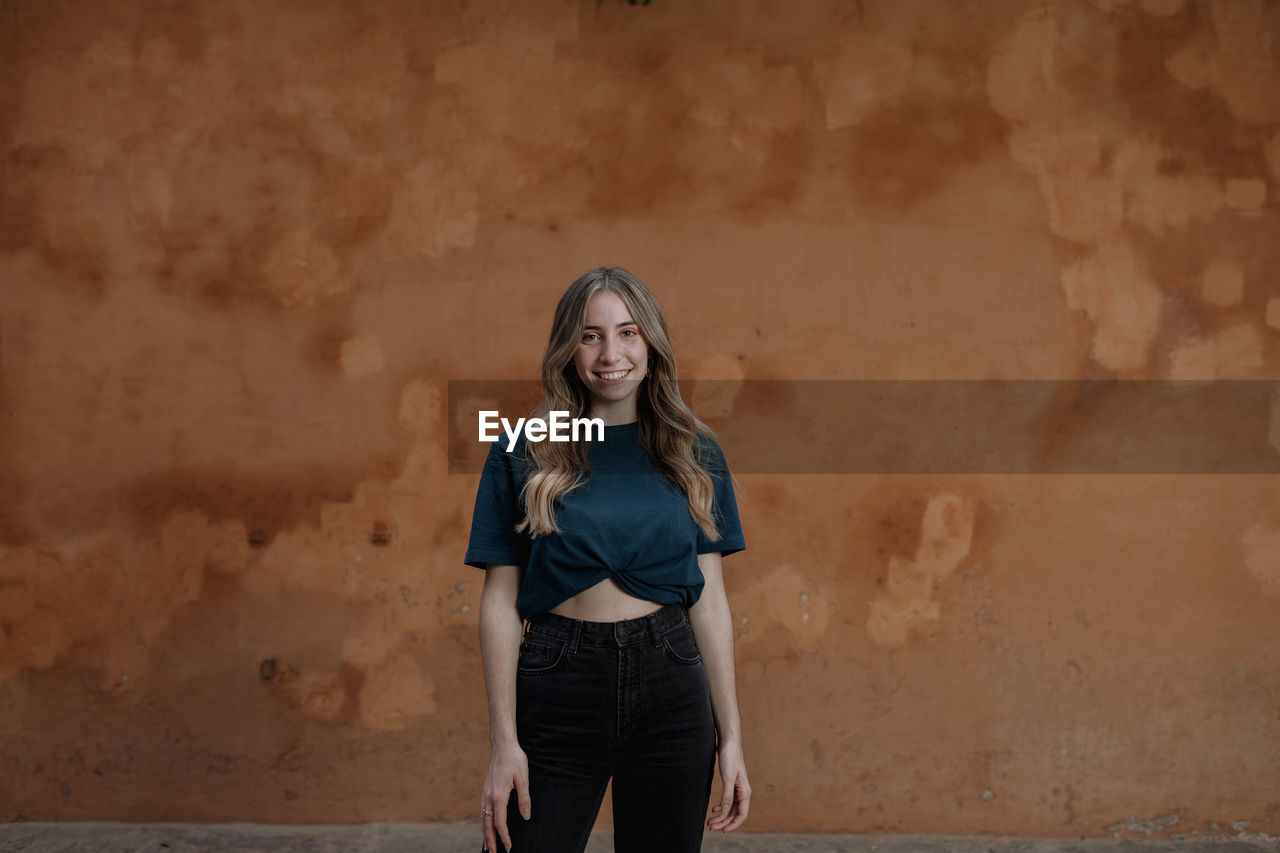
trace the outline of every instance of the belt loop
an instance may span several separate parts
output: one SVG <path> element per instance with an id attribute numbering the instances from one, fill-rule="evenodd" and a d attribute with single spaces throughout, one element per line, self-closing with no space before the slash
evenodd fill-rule
<path id="1" fill-rule="evenodd" d="M 655 647 L 660 646 L 660 636 L 657 627 L 657 614 L 662 612 L 664 608 L 649 614 L 646 618 L 647 624 Z"/>
<path id="2" fill-rule="evenodd" d="M 580 620 L 573 620 L 569 645 L 568 650 L 569 654 L 576 654 L 577 652 L 582 631 L 583 622 Z"/>

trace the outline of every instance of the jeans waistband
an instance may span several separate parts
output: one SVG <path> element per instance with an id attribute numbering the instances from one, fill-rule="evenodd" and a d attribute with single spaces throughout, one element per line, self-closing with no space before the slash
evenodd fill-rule
<path id="1" fill-rule="evenodd" d="M 569 641 L 575 646 L 579 643 L 586 643 L 590 645 L 628 645 L 647 641 L 657 644 L 660 637 L 671 629 L 688 621 L 685 608 L 678 604 L 667 604 L 651 614 L 642 617 L 614 622 L 597 622 L 574 619 L 548 612 L 535 617 L 530 622 L 529 631 Z"/>

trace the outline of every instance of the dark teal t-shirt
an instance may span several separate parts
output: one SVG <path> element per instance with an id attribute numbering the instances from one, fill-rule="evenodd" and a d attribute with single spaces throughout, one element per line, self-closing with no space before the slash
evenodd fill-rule
<path id="1" fill-rule="evenodd" d="M 482 569 L 488 564 L 524 566 L 525 570 L 517 604 L 520 615 L 529 620 L 611 576 L 629 595 L 659 603 L 692 606 L 700 596 L 705 581 L 697 563 L 697 554 L 719 551 L 726 555 L 745 548 L 732 482 L 722 450 L 712 438 L 700 435 L 700 460 L 714 483 L 713 512 L 720 538 L 709 541 L 692 518 L 684 491 L 658 471 L 639 441 L 638 424 L 634 423 L 604 427 L 604 440 L 589 442 L 587 456 L 591 476 L 556 505 L 556 520 L 562 532 L 536 538 L 513 530 L 525 516 L 519 495 L 530 466 L 525 458 L 523 434 L 509 453 L 504 438 L 492 444 L 481 474 L 465 563 Z"/>

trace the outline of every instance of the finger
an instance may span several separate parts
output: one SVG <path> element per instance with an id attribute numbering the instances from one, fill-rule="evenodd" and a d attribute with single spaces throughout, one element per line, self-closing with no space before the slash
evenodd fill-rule
<path id="1" fill-rule="evenodd" d="M 725 786 L 721 802 L 712 808 L 717 814 L 709 823 L 710 828 L 717 831 L 723 828 L 730 818 L 735 786 L 731 783 Z"/>
<path id="2" fill-rule="evenodd" d="M 725 832 L 729 832 L 741 826 L 749 814 L 750 789 L 740 789 L 739 796 L 735 809 L 736 813 L 733 818 L 728 827 L 726 827 Z"/>
<path id="3" fill-rule="evenodd" d="M 501 797 L 500 801 L 495 801 L 492 807 L 494 812 L 493 821 L 496 832 L 501 839 L 507 851 L 510 851 L 512 846 L 508 829 L 507 818 L 507 807 L 510 793 L 509 791 Z"/>
<path id="4" fill-rule="evenodd" d="M 730 811 L 726 807 L 723 802 L 715 804 L 712 808 L 714 816 L 708 820 L 708 827 L 714 831 L 719 831 L 730 817 Z M 732 786 L 729 790 L 732 792 Z"/>
<path id="5" fill-rule="evenodd" d="M 496 847 L 496 838 L 494 833 L 492 816 L 482 814 L 481 820 L 483 833 L 484 845 L 486 851 L 495 851 Z M 484 808 L 491 808 L 487 804 Z"/>
<path id="6" fill-rule="evenodd" d="M 517 802 L 520 813 L 525 820 L 531 819 L 531 799 L 527 777 L 517 775 L 516 782 Z"/>
<path id="7" fill-rule="evenodd" d="M 736 826 L 735 822 L 738 816 L 738 808 L 737 801 L 741 799 L 742 788 L 736 782 L 728 787 L 730 802 L 730 807 L 716 806 L 722 812 L 709 823 L 709 830 L 727 832 Z"/>

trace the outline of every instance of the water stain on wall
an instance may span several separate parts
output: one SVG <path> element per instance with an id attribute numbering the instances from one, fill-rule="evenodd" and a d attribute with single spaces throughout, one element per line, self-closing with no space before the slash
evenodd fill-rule
<path id="1" fill-rule="evenodd" d="M 1255 523 L 1245 533 L 1242 540 L 1245 552 L 1245 560 L 1248 570 L 1258 582 L 1264 592 L 1271 595 L 1280 595 L 1280 528 L 1266 525 L 1262 523 Z"/>
<path id="2" fill-rule="evenodd" d="M 872 206 L 903 207 L 921 199 L 935 196 L 951 180 L 980 160 L 994 155 L 1003 147 L 1006 125 L 985 102 L 960 100 L 952 92 L 947 95 L 912 99 L 908 96 L 891 98 L 876 112 L 858 123 L 849 147 L 851 163 L 847 177 L 850 197 Z"/>
<path id="3" fill-rule="evenodd" d="M 938 620 L 940 611 L 935 595 L 938 587 L 954 572 L 969 553 L 977 509 L 972 499 L 949 493 L 941 493 L 929 497 L 920 525 L 919 545 L 911 561 L 890 556 L 884 593 L 872 602 L 866 628 L 875 643 L 885 646 L 900 646 L 907 642 L 910 634 Z"/>

